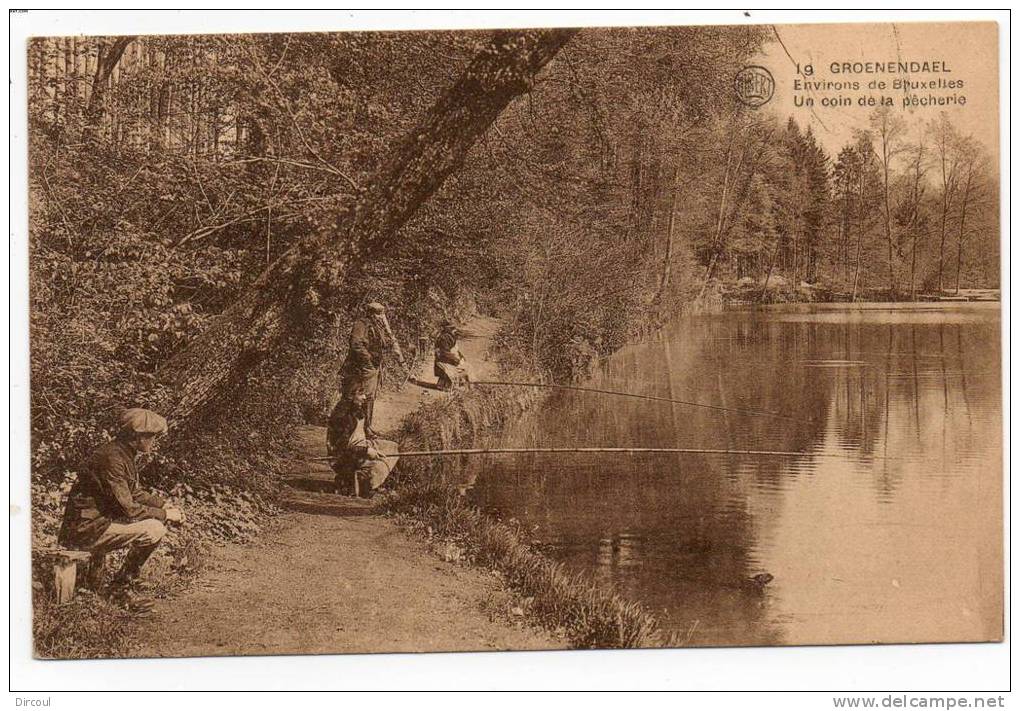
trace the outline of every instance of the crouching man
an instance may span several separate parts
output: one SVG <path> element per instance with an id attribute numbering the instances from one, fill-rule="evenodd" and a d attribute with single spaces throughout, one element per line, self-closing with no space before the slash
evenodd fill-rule
<path id="1" fill-rule="evenodd" d="M 379 438 L 368 439 L 365 434 L 365 419 L 366 395 L 358 391 L 349 397 L 342 398 L 335 407 L 330 416 L 327 433 L 327 449 L 329 456 L 333 458 L 332 467 L 335 472 L 336 493 L 367 498 L 385 482 L 397 462 L 398 445 L 391 441 Z"/>
<path id="2" fill-rule="evenodd" d="M 166 432 L 168 424 L 163 417 L 149 410 L 134 408 L 125 411 L 119 418 L 119 430 L 117 438 L 101 446 L 91 455 L 70 491 L 59 537 L 61 546 L 92 552 L 93 560 L 89 582 L 98 587 L 106 553 L 127 547 L 128 552 L 122 567 L 110 582 L 107 592 L 120 602 L 136 607 L 151 605 L 150 601 L 138 596 L 133 584 L 146 561 L 158 546 L 166 533 L 165 522 L 181 522 L 184 516 L 179 509 L 168 505 L 159 497 L 141 489 L 136 464 L 137 455 L 151 452 L 158 436 Z"/>

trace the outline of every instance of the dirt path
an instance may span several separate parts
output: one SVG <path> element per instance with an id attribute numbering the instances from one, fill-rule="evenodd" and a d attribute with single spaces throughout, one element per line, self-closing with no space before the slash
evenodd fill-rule
<path id="1" fill-rule="evenodd" d="M 296 488 L 288 500 L 293 510 L 277 518 L 255 545 L 230 544 L 214 550 L 201 576 L 184 594 L 158 604 L 151 617 L 138 625 L 128 653 L 132 656 L 188 656 L 254 654 L 387 652 L 563 648 L 563 641 L 525 626 L 508 615 L 512 600 L 496 578 L 480 570 L 444 562 L 399 529 L 392 520 L 375 514 L 366 504 L 323 492 L 332 475 L 325 466 L 297 460 L 290 474 Z M 421 402 L 444 394 L 410 385 L 385 395 L 376 404 L 376 420 L 382 433 L 392 429 Z M 484 358 L 498 322 L 481 316 L 465 326 L 473 336 L 460 344 L 477 378 L 490 375 L 495 367 Z M 298 432 L 297 450 L 306 456 L 322 456 L 325 452 L 323 428 L 305 427 Z M 425 382 L 433 382 L 430 357 L 417 376 Z"/>

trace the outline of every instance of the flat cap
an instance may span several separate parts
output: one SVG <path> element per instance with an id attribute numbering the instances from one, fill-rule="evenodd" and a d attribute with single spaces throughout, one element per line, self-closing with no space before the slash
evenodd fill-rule
<path id="1" fill-rule="evenodd" d="M 385 307 L 381 303 L 377 302 L 371 302 L 366 305 L 366 310 L 371 313 L 377 314 L 381 314 L 385 313 Z"/>
<path id="2" fill-rule="evenodd" d="M 166 432 L 168 428 L 166 419 L 153 411 L 141 408 L 128 408 L 119 416 L 119 424 L 122 430 L 143 434 L 161 434 Z"/>

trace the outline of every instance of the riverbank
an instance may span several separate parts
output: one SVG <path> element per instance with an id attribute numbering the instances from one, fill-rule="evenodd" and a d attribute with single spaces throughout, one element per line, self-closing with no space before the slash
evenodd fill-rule
<path id="1" fill-rule="evenodd" d="M 935 292 L 923 290 L 912 299 L 909 292 L 895 292 L 885 288 L 863 287 L 854 292 L 829 284 L 801 282 L 795 283 L 779 275 L 775 275 L 766 280 L 756 280 L 746 277 L 735 281 L 723 282 L 717 285 L 719 299 L 728 304 L 744 305 L 786 303 L 913 303 L 996 302 L 1000 300 L 1000 289 L 964 289 Z"/>
<path id="2" fill-rule="evenodd" d="M 458 651 L 548 649 L 568 647 L 565 637 L 526 623 L 528 602 L 512 591 L 503 574 L 490 568 L 470 567 L 448 542 L 415 527 L 408 517 L 387 516 L 376 504 L 325 493 L 333 472 L 313 458 L 325 455 L 325 429 L 306 425 L 297 432 L 294 459 L 289 463 L 282 505 L 289 510 L 266 527 L 258 543 L 219 545 L 206 557 L 202 571 L 183 592 L 158 602 L 150 618 L 135 621 L 120 653 L 127 657 L 155 657 L 254 654 Z M 450 400 L 448 394 L 408 384 L 382 395 L 376 405 L 377 427 L 389 435 L 414 410 Z M 486 378 L 497 366 L 486 355 L 498 322 L 479 316 L 464 326 L 472 336 L 461 345 L 476 374 Z M 434 380 L 428 358 L 416 377 L 425 383 Z"/>
<path id="3" fill-rule="evenodd" d="M 95 611 L 104 629 L 73 651 L 42 656 L 85 656 L 159 657 L 249 654 L 450 651 L 662 646 L 670 641 L 647 612 L 586 579 L 568 573 L 532 547 L 529 537 L 510 522 L 496 521 L 472 507 L 455 481 L 447 481 L 443 460 L 405 459 L 399 467 L 395 490 L 367 501 L 332 494 L 333 473 L 325 463 L 325 428 L 307 425 L 296 428 L 292 457 L 284 468 L 280 504 L 287 513 L 269 519 L 245 539 L 208 545 L 195 565 L 175 554 L 148 564 L 146 574 L 156 590 L 156 606 L 147 618 L 127 618 L 85 592 L 72 625 L 91 620 Z M 434 380 L 430 358 L 425 358 L 407 383 L 391 381 L 376 404 L 376 428 L 401 443 L 402 449 L 435 449 L 470 445 L 480 433 L 504 426 L 538 401 L 542 392 L 532 388 L 471 389 L 450 394 L 428 387 Z M 500 369 L 490 350 L 500 322 L 480 315 L 466 322 L 461 345 L 476 380 L 494 378 Z M 516 373 L 513 379 L 532 380 L 533 373 Z M 414 590 L 407 590 L 406 580 L 415 580 Z"/>
<path id="4" fill-rule="evenodd" d="M 406 480 L 386 503 L 387 508 L 412 524 L 415 529 L 442 542 L 443 549 L 482 568 L 497 570 L 524 601 L 523 611 L 536 623 L 566 637 L 571 648 L 629 648 L 678 646 L 677 639 L 661 630 L 659 622 L 638 604 L 624 600 L 609 588 L 585 576 L 573 573 L 535 549 L 528 531 L 515 520 L 499 521 L 481 511 L 467 499 L 460 477 L 448 475 L 441 460 L 424 458 L 411 460 L 405 470 Z M 416 412 L 407 422 L 405 443 L 416 449 L 460 448 L 471 444 L 479 434 L 490 428 L 499 429 L 525 413 L 538 399 L 534 388 L 502 388 L 494 392 L 475 390 L 461 395 L 456 401 L 440 402 Z"/>

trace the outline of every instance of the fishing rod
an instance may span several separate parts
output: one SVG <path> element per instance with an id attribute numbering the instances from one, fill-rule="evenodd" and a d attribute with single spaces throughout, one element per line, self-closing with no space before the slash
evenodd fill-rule
<path id="1" fill-rule="evenodd" d="M 393 458 L 408 457 L 476 455 L 497 454 L 532 454 L 589 453 L 634 454 L 659 453 L 666 454 L 691 454 L 741 456 L 808 457 L 845 459 L 846 455 L 838 453 L 786 451 L 776 450 L 754 450 L 694 448 L 642 447 L 541 447 L 539 448 L 483 448 L 427 450 L 413 450 L 388 454 L 380 452 L 381 456 Z M 315 457 L 308 461 L 332 461 L 337 457 Z M 873 459 L 895 459 L 895 457 L 873 457 Z"/>
<path id="2" fill-rule="evenodd" d="M 509 386 L 534 387 L 577 391 L 620 396 L 648 400 L 673 403 L 714 410 L 744 414 L 770 417 L 800 422 L 807 422 L 808 420 L 773 412 L 726 407 L 682 400 L 652 395 L 645 395 L 620 391 L 581 386 L 534 382 L 500 381 L 476 381 L 471 381 L 470 385 Z"/>

